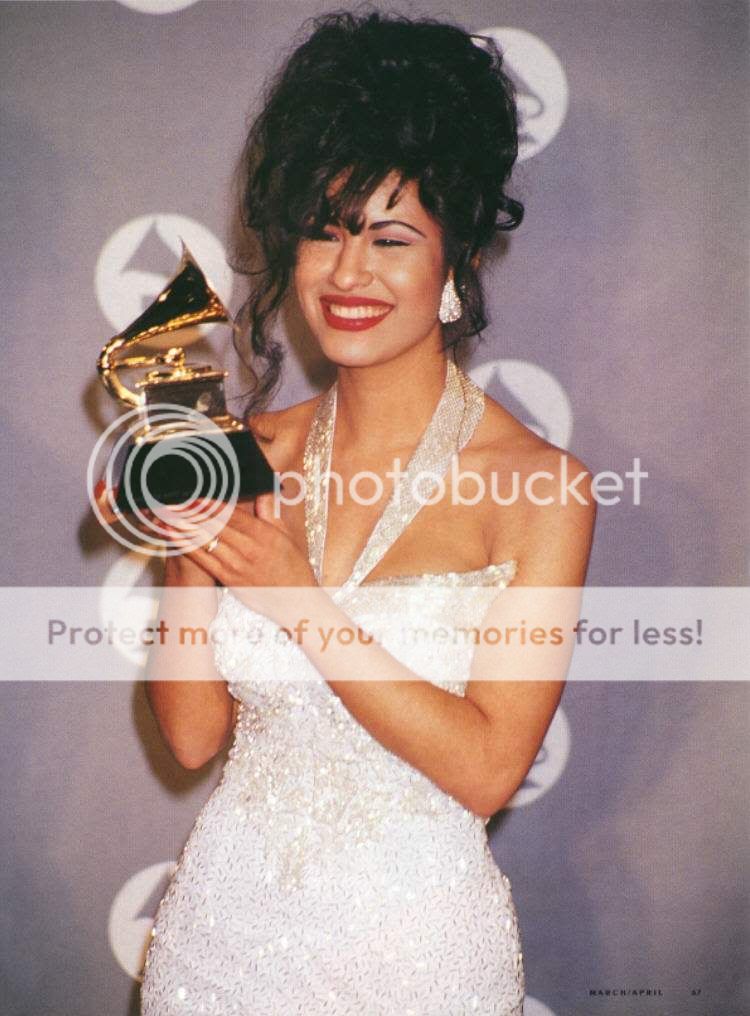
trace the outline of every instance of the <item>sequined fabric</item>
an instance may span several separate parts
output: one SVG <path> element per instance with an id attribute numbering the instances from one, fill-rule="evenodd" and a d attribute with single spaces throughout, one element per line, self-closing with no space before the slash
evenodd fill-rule
<path id="1" fill-rule="evenodd" d="M 496 866 L 487 842 L 485 822 L 379 743 L 352 716 L 298 646 L 271 621 L 248 608 L 225 590 L 211 628 L 216 664 L 240 706 L 233 742 L 219 785 L 201 810 L 157 912 L 145 966 L 141 997 L 141 1016 L 224 1016 L 231 1013 L 246 1016 L 523 1016 L 524 973 L 518 922 L 508 877 Z M 470 669 L 473 643 L 461 634 L 478 623 L 491 601 L 517 572 L 514 559 L 466 572 L 426 573 L 362 582 L 419 508 L 404 487 L 395 490 L 347 581 L 333 595 L 352 620 L 375 634 L 384 647 L 421 677 L 463 696 Z M 448 360 L 445 392 L 405 472 L 408 479 L 424 468 L 441 475 L 453 453 L 467 442 L 483 410 L 483 393 Z M 335 385 L 320 402 L 305 451 L 307 537 L 311 563 L 319 578 L 326 533 L 327 486 L 319 487 L 329 466 L 335 416 Z M 427 626 L 449 633 L 437 641 L 406 636 Z"/>

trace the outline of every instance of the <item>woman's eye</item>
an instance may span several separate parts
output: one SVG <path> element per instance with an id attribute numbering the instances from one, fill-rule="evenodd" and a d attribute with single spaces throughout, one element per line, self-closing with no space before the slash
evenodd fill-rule
<path id="1" fill-rule="evenodd" d="M 323 228 L 317 229 L 310 227 L 303 232 L 303 237 L 309 241 L 336 242 L 339 240 L 339 235 Z M 373 242 L 375 246 L 386 247 L 395 247 L 410 246 L 409 242 L 387 237 L 378 237 Z"/>

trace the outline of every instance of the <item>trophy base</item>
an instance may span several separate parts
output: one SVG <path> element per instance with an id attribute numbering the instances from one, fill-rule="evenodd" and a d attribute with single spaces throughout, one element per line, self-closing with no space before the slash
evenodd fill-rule
<path id="1" fill-rule="evenodd" d="M 228 500 L 235 491 L 238 498 L 247 498 L 274 491 L 274 473 L 250 429 L 197 435 L 191 434 L 188 441 L 180 435 L 128 445 L 118 483 L 118 491 L 115 501 L 116 506 L 122 513 L 132 513 L 137 508 L 146 508 L 155 501 L 168 505 L 206 498 Z M 227 442 L 233 454 L 227 454 Z"/>

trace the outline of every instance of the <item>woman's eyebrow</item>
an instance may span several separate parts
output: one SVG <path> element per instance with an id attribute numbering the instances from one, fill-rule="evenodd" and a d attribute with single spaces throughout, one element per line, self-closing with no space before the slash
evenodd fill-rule
<path id="1" fill-rule="evenodd" d="M 391 225 L 400 225 L 417 233 L 421 236 L 426 238 L 425 234 L 414 226 L 400 220 L 383 220 L 371 224 L 369 228 L 371 230 L 378 230 Z"/>

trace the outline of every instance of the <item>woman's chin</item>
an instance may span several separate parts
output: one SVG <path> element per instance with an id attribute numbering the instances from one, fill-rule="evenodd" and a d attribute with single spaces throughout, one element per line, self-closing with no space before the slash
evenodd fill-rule
<path id="1" fill-rule="evenodd" d="M 380 343 L 374 336 L 366 337 L 365 333 L 353 333 L 349 335 L 332 339 L 329 335 L 319 341 L 322 351 L 327 359 L 339 366 L 368 366 L 388 361 L 398 351 Z"/>

